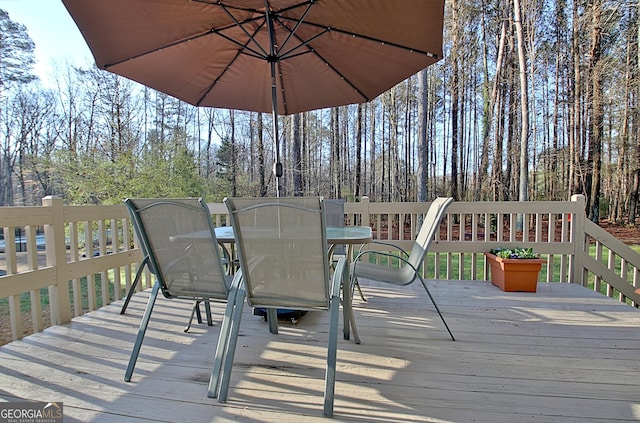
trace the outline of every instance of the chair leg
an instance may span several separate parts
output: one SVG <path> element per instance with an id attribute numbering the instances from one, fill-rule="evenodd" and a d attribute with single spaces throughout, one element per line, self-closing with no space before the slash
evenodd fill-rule
<path id="1" fill-rule="evenodd" d="M 215 398 L 219 395 L 219 390 L 223 363 L 227 352 L 227 346 L 229 342 L 231 325 L 232 319 L 235 318 L 237 303 L 244 301 L 244 291 L 238 288 L 238 281 L 234 280 L 228 298 L 224 316 L 222 322 L 219 336 L 215 353 L 214 362 L 210 378 L 208 393 L 208 398 Z"/>
<path id="2" fill-rule="evenodd" d="M 453 335 L 446 322 L 432 295 L 429 290 L 424 280 L 418 275 L 422 284 L 426 291 L 434 306 L 442 321 L 450 336 L 453 342 L 454 341 L 455 341 L 454 335 Z"/>
<path id="3" fill-rule="evenodd" d="M 330 327 L 327 357 L 327 364 L 325 377 L 324 416 L 329 417 L 333 417 L 333 410 L 335 393 L 335 389 L 337 349 L 337 344 L 339 320 L 339 295 L 332 296 L 330 308 Z"/>
<path id="4" fill-rule="evenodd" d="M 204 301 L 205 307 L 205 313 L 207 320 L 207 325 L 209 326 L 213 326 L 213 323 L 211 310 L 210 301 L 209 299 L 205 299 Z"/>
<path id="5" fill-rule="evenodd" d="M 200 308 L 200 303 L 204 301 L 205 309 L 205 313 L 207 321 L 207 326 L 213 326 L 212 315 L 210 305 L 210 300 L 206 299 L 207 300 L 196 300 L 193 308 L 187 325 L 184 330 L 185 333 L 189 331 L 192 324 L 194 313 L 196 317 L 199 324 L 203 323 L 202 322 L 202 318 Z"/>
<path id="6" fill-rule="evenodd" d="M 339 322 L 340 289 L 342 288 L 344 294 L 345 280 L 349 283 L 349 266 L 344 259 L 340 259 L 335 270 L 332 283 L 333 289 L 329 306 L 330 317 L 329 338 L 327 354 L 327 365 L 325 379 L 324 416 L 329 417 L 333 417 L 333 411 L 335 391 L 335 380 Z M 357 336 L 357 332 L 354 325 L 354 335 Z"/>
<path id="7" fill-rule="evenodd" d="M 353 285 L 358 283 L 357 278 L 354 274 L 353 278 L 349 274 L 350 269 L 348 264 L 345 264 L 342 271 L 342 281 L 349 281 L 350 285 L 350 296 L 345 295 L 344 285 L 343 288 L 343 308 L 346 315 L 344 318 L 344 339 L 346 340 L 350 339 L 351 331 L 353 332 L 354 341 L 357 345 L 361 343 L 355 320 L 355 316 L 352 303 L 354 291 Z"/>
<path id="8" fill-rule="evenodd" d="M 226 345 L 226 351 L 223 358 L 222 369 L 220 377 L 218 397 L 218 402 L 226 402 L 235 353 L 242 314 L 244 302 L 244 297 L 245 293 L 244 289 L 239 289 L 236 299 L 229 330 L 229 333 Z"/>
<path id="9" fill-rule="evenodd" d="M 147 256 L 141 263 L 136 272 L 134 280 L 128 292 L 123 305 L 121 309 L 120 314 L 124 314 L 139 282 L 141 278 L 142 273 L 149 260 Z"/>
<path id="10" fill-rule="evenodd" d="M 270 333 L 274 334 L 278 334 L 278 324 L 277 309 L 275 308 L 267 308 L 266 311 L 267 315 L 267 319 L 269 327 Z"/>
<path id="11" fill-rule="evenodd" d="M 357 288 L 361 299 L 363 302 L 367 302 L 367 300 L 365 297 L 357 279 L 357 277 L 354 286 L 354 288 Z"/>
<path id="12" fill-rule="evenodd" d="M 126 370 L 124 379 L 127 383 L 130 381 L 135 367 L 140 350 L 154 305 L 159 291 L 160 284 L 156 281 L 154 285 L 148 301 L 138 332 L 137 336 L 130 358 L 128 366 Z"/>
<path id="13" fill-rule="evenodd" d="M 200 311 L 199 307 L 200 303 L 200 300 L 195 300 L 194 303 L 187 325 L 183 330 L 186 333 L 190 330 L 194 316 L 194 315 L 197 316 L 198 323 L 202 323 L 202 320 Z"/>
<path id="14" fill-rule="evenodd" d="M 357 344 L 361 344 L 361 342 L 357 328 L 355 320 L 355 315 L 353 309 L 353 307 L 350 307 L 349 312 L 350 316 L 350 320 L 351 330 L 353 334 L 354 342 Z"/>
<path id="15" fill-rule="evenodd" d="M 200 307 L 201 300 L 196 300 L 194 306 L 195 313 L 197 320 L 198 324 L 202 324 L 202 317 Z"/>
<path id="16" fill-rule="evenodd" d="M 352 295 L 350 288 L 345 289 L 344 282 L 343 283 L 343 296 L 342 300 L 343 304 L 343 339 L 349 340 L 351 335 L 351 323 L 353 314 L 350 308 L 352 305 Z"/>

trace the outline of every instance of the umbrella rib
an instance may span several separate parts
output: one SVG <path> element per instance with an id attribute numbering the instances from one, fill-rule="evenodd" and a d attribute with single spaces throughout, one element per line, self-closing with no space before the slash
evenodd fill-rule
<path id="1" fill-rule="evenodd" d="M 325 30 L 335 31 L 342 34 L 358 38 L 374 42 L 387 45 L 398 48 L 408 51 L 423 54 L 429 57 L 437 60 L 441 58 L 438 54 L 414 48 L 385 40 L 372 37 L 333 27 L 328 27 L 325 25 L 318 24 L 313 22 L 306 21 L 305 24 L 311 26 L 324 29 Z M 286 16 L 278 16 L 282 19 L 287 20 L 295 21 L 297 20 Z"/>
<path id="2" fill-rule="evenodd" d="M 335 67 L 330 63 L 321 55 L 316 51 L 312 49 L 311 53 L 317 56 L 323 63 L 331 69 L 350 86 L 361 96 L 362 96 L 365 101 L 371 101 L 372 99 L 365 95 L 351 80 L 346 77 Z"/>
<path id="3" fill-rule="evenodd" d="M 312 41 L 332 30 L 332 28 L 325 28 L 322 32 L 318 34 L 306 41 L 300 38 L 291 31 L 290 36 L 286 39 L 289 40 L 293 36 L 301 43 L 278 56 L 279 61 L 289 59 L 310 53 L 315 55 L 317 57 L 336 74 L 350 86 L 366 101 L 370 101 L 372 99 L 367 96 L 351 81 L 346 77 L 336 68 L 323 57 L 314 49 L 309 46 Z M 295 51 L 306 46 L 308 50 L 297 53 L 292 53 Z M 286 111 L 286 100 L 283 93 L 283 102 Z M 289 28 L 280 21 L 280 25 L 284 28 Z M 283 83 L 281 79 L 281 87 Z"/>
<path id="4" fill-rule="evenodd" d="M 285 40 L 280 47 L 280 50 L 283 50 L 288 43 L 292 37 L 300 38 L 295 35 L 297 30 L 304 21 L 306 17 L 309 13 L 311 9 L 315 4 L 315 1 L 310 1 L 307 5 L 307 7 L 300 18 L 295 22 L 295 26 L 291 30 L 285 25 L 281 22 L 278 14 L 275 20 L 277 20 L 283 28 L 289 29 L 289 34 Z M 312 40 L 308 40 L 310 41 L 305 42 L 301 45 L 295 46 L 289 51 L 294 50 L 306 44 Z M 279 56 L 283 59 L 287 54 L 285 53 Z"/>
<path id="5" fill-rule="evenodd" d="M 124 63 L 128 61 L 142 57 L 172 47 L 195 40 L 209 35 L 213 33 L 219 33 L 213 30 L 209 30 L 205 32 L 200 34 L 190 36 L 190 37 L 168 43 L 150 50 L 145 51 L 135 54 L 123 59 L 110 63 L 105 63 L 102 69 L 107 70 L 111 67 Z"/>
<path id="6" fill-rule="evenodd" d="M 243 49 L 250 51 L 258 58 L 264 59 L 269 56 L 260 44 L 256 42 L 254 36 L 249 34 L 244 25 L 249 22 L 259 21 L 263 17 L 257 18 L 253 18 L 247 19 L 241 22 L 236 19 L 230 12 L 228 7 L 219 1 L 214 3 L 204 0 L 192 0 L 194 1 L 219 7 L 233 20 L 234 24 L 219 28 L 213 28 L 203 33 L 190 36 L 190 37 L 168 43 L 156 48 L 132 55 L 127 58 L 110 63 L 105 64 L 102 68 L 106 70 L 111 67 L 135 59 L 172 47 L 210 35 L 215 34 L 237 45 Z M 246 34 L 250 41 L 259 47 L 259 50 L 249 47 L 247 43 L 243 43 L 232 38 L 222 32 L 234 27 L 238 27 Z M 234 9 L 252 12 L 257 12 L 253 9 L 241 8 L 237 7 L 233 7 Z M 256 33 L 264 24 L 258 26 Z"/>
<path id="7" fill-rule="evenodd" d="M 190 37 L 168 43 L 156 48 L 132 55 L 126 58 L 110 63 L 103 64 L 103 69 L 107 70 L 111 67 L 121 64 L 130 60 L 136 59 L 159 51 L 185 43 L 204 37 L 215 34 L 225 39 L 238 46 L 243 50 L 246 50 L 251 53 L 245 53 L 264 60 L 269 56 L 265 53 L 263 54 L 259 51 L 258 51 L 245 44 L 226 35 L 222 32 L 234 26 L 229 26 L 221 29 L 212 29 L 200 34 L 190 36 Z M 247 34 L 250 40 L 256 44 L 253 37 L 251 35 Z M 263 23 L 262 25 L 258 26 L 256 32 L 265 24 Z M 242 27 L 241 23 L 238 24 Z"/>
<path id="8" fill-rule="evenodd" d="M 296 36 L 300 43 L 299 44 L 284 52 L 279 55 L 280 60 L 290 59 L 290 58 L 299 56 L 300 55 L 315 51 L 311 46 L 307 51 L 293 54 L 295 51 L 306 46 L 309 46 L 309 44 L 318 38 L 326 34 L 331 29 L 325 29 L 325 30 L 309 39 L 305 41 Z"/>
<path id="9" fill-rule="evenodd" d="M 237 20 L 224 4 L 219 2 L 215 4 L 220 7 L 229 17 L 229 18 L 233 20 L 237 27 L 241 29 L 252 43 L 256 45 L 260 51 L 262 51 L 264 57 L 268 57 L 269 53 L 263 49 L 263 48 L 247 30 L 244 25 L 244 23 L 256 20 L 252 19 L 241 22 Z M 248 47 L 248 43 L 246 44 L 240 43 L 230 39 L 232 41 L 240 45 L 242 45 L 246 48 L 259 54 L 259 52 L 255 49 Z M 228 37 L 224 37 L 228 39 Z"/>
<path id="10" fill-rule="evenodd" d="M 251 48 L 248 44 L 249 41 L 253 40 L 252 36 L 248 34 L 247 35 L 250 39 L 247 43 L 243 43 L 230 37 L 219 31 L 212 31 L 211 33 L 219 36 L 223 38 L 240 47 L 242 53 L 249 55 L 253 57 L 259 58 L 264 60 L 268 58 L 267 54 L 263 49 L 263 53 L 255 49 Z M 262 25 L 257 28 L 259 31 Z"/>

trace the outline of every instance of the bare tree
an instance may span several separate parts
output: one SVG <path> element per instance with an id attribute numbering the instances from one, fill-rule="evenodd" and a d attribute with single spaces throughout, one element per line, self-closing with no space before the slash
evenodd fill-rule
<path id="1" fill-rule="evenodd" d="M 0 205 L 13 205 L 14 198 L 12 174 L 14 173 L 13 165 L 16 159 L 15 141 L 12 137 L 10 124 L 6 120 L 6 106 L 5 99 L 7 91 L 17 86 L 29 83 L 36 79 L 33 73 L 33 66 L 35 62 L 34 53 L 35 45 L 29 36 L 25 26 L 11 20 L 7 12 L 0 9 L 0 123 L 4 122 L 3 130 L 0 134 L 3 138 L 0 147 Z"/>
<path id="2" fill-rule="evenodd" d="M 450 153 L 451 161 L 450 193 L 455 200 L 459 200 L 458 183 L 458 170 L 459 138 L 460 132 L 459 125 L 459 111 L 460 107 L 459 100 L 460 96 L 459 67 L 459 61 L 458 56 L 460 48 L 460 31 L 459 27 L 460 25 L 459 0 L 452 0 L 451 4 L 452 10 L 452 66 L 451 89 L 451 149 Z"/>
<path id="3" fill-rule="evenodd" d="M 520 163 L 519 186 L 519 201 L 528 201 L 528 167 L 529 133 L 529 117 L 528 80 L 525 50 L 524 38 L 522 26 L 522 16 L 520 4 L 520 0 L 513 0 L 514 6 L 514 21 L 517 39 L 520 88 L 521 124 L 520 132 Z"/>
<path id="4" fill-rule="evenodd" d="M 587 164 L 587 173 L 586 182 L 588 217 L 595 222 L 599 222 L 599 216 L 601 180 L 602 139 L 603 121 L 602 82 L 601 46 L 602 30 L 601 24 L 602 0 L 590 0 L 589 4 L 592 22 L 591 29 L 591 46 L 590 50 L 588 74 L 591 80 L 588 101 L 591 117 L 589 127 L 589 150 Z"/>
<path id="5" fill-rule="evenodd" d="M 363 132 L 363 113 L 364 105 L 359 103 L 357 107 L 356 128 L 356 158 L 354 190 L 354 195 L 355 199 L 359 199 L 361 194 L 362 176 L 362 148 L 364 143 Z"/>
<path id="6" fill-rule="evenodd" d="M 417 150 L 418 154 L 417 163 L 417 201 L 427 201 L 428 197 L 428 192 L 427 188 L 428 180 L 429 154 L 428 150 L 427 135 L 428 118 L 427 114 L 428 104 L 428 95 L 427 91 L 428 79 L 427 71 L 423 70 L 418 75 L 418 146 Z"/>
<path id="7" fill-rule="evenodd" d="M 300 130 L 300 114 L 294 114 L 291 120 L 292 144 L 293 175 L 293 196 L 303 196 L 302 185 L 302 144 Z"/>

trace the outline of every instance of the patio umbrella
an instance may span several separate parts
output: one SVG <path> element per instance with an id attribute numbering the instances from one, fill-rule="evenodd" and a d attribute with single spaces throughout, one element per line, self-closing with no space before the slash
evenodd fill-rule
<path id="1" fill-rule="evenodd" d="M 272 113 L 275 148 L 275 174 L 278 179 L 282 176 L 276 116 L 323 108 L 368 101 L 441 58 L 444 0 L 136 0 L 62 0 L 89 45 L 98 67 L 123 76 L 194 105 Z"/>

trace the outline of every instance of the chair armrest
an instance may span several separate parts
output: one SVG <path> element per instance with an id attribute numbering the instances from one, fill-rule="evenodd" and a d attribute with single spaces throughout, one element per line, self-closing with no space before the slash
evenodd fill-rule
<path id="1" fill-rule="evenodd" d="M 377 241 L 372 241 L 362 245 L 359 250 L 358 255 L 359 256 L 366 253 L 367 252 L 376 252 L 376 250 L 365 250 L 365 248 L 369 245 L 382 245 L 386 246 L 391 247 L 399 251 L 407 257 L 410 256 L 408 252 L 397 245 L 389 242 L 387 242 L 376 240 Z"/>
<path id="2" fill-rule="evenodd" d="M 340 298 L 340 292 L 341 286 L 348 274 L 348 268 L 346 258 L 343 257 L 339 259 L 336 265 L 334 273 L 333 273 L 331 289 L 331 296 Z"/>
<path id="3" fill-rule="evenodd" d="M 361 245 L 359 251 L 358 249 L 358 254 L 354 260 L 357 260 L 361 256 L 368 253 L 373 254 L 382 254 L 382 252 L 375 250 L 364 250 L 369 245 L 384 245 L 388 247 L 393 247 L 393 249 L 401 252 L 405 257 L 409 257 L 409 253 L 405 250 L 397 245 L 390 242 L 378 241 L 372 241 L 365 244 Z M 393 257 L 399 257 L 398 255 Z"/>
<path id="4" fill-rule="evenodd" d="M 404 256 L 382 251 L 370 250 L 366 250 L 361 252 L 353 259 L 354 273 L 356 268 L 359 260 L 362 256 L 370 254 L 375 255 L 396 259 L 402 262 L 406 265 L 412 268 L 415 273 L 418 274 L 418 269 L 413 266 L 408 260 L 408 254 L 406 259 Z M 401 250 L 402 252 L 406 254 L 405 250 Z"/>

